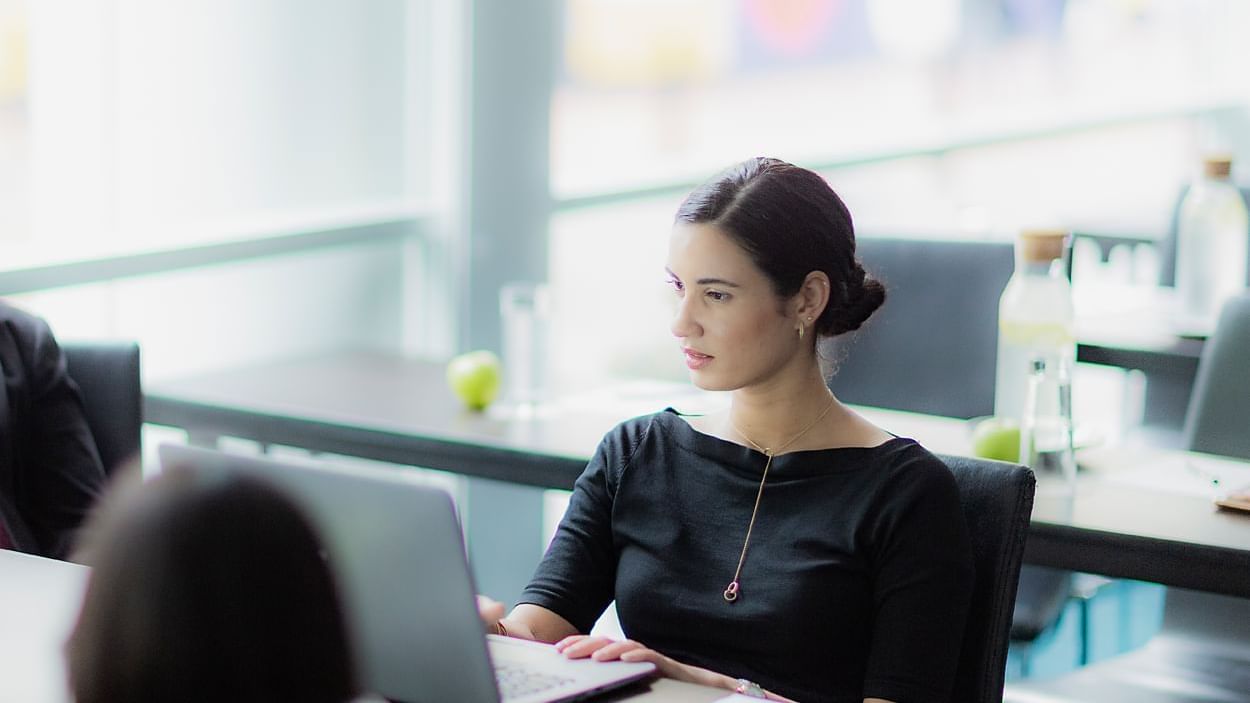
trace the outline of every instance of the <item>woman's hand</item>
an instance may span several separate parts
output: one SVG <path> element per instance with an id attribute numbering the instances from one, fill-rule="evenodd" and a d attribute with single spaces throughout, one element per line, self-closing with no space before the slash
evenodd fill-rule
<path id="1" fill-rule="evenodd" d="M 491 634 L 503 634 L 498 624 L 505 614 L 505 608 L 504 604 L 479 594 L 476 597 L 478 610 L 486 633 Z"/>
<path id="2" fill-rule="evenodd" d="M 655 664 L 660 673 L 665 677 L 701 685 L 734 690 L 738 684 L 736 679 L 699 667 L 680 663 L 635 641 L 629 640 L 619 641 L 606 638 L 579 634 L 566 637 L 555 644 L 556 649 L 572 659 L 589 658 L 599 661 L 650 662 Z M 767 691 L 767 699 L 794 703 L 788 699 Z"/>
<path id="3" fill-rule="evenodd" d="M 572 659 L 590 658 L 599 661 L 651 662 L 656 665 L 661 674 L 666 677 L 698 684 L 731 689 L 737 685 L 735 680 L 709 670 L 680 663 L 632 640 L 618 641 L 603 637 L 580 635 L 572 635 L 556 643 L 556 649 Z"/>

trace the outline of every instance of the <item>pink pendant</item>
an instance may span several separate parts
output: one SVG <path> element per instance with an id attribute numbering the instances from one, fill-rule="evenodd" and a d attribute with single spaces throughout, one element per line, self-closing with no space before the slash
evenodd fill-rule
<path id="1" fill-rule="evenodd" d="M 737 600 L 739 593 L 739 584 L 736 580 L 731 582 L 722 595 L 726 601 L 731 603 Z"/>

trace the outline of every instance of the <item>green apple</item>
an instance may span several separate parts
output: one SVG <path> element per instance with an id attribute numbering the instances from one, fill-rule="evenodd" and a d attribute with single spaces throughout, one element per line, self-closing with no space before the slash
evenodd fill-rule
<path id="1" fill-rule="evenodd" d="M 1019 461 L 1020 427 L 1016 421 L 1008 418 L 990 417 L 978 423 L 972 433 L 972 449 L 975 456 L 1003 461 L 1015 462 Z"/>
<path id="2" fill-rule="evenodd" d="M 452 390 L 468 408 L 474 411 L 483 411 L 497 396 L 501 383 L 501 364 L 499 359 L 494 353 L 484 350 L 477 350 L 460 355 L 452 359 L 447 366 L 447 380 Z"/>

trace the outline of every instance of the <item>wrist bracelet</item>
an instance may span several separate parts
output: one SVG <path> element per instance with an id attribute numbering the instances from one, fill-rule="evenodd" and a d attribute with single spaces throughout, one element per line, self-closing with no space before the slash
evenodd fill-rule
<path id="1" fill-rule="evenodd" d="M 735 689 L 735 693 L 740 694 L 747 697 L 763 699 L 767 697 L 763 688 L 758 684 L 747 679 L 739 678 Z"/>

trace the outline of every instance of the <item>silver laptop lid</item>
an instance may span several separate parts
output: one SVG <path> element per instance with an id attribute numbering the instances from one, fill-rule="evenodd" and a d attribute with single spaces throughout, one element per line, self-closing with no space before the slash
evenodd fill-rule
<path id="1" fill-rule="evenodd" d="M 162 468 L 182 467 L 206 476 L 243 474 L 267 480 L 289 494 L 300 504 L 323 539 L 335 571 L 363 685 L 374 693 L 405 702 L 462 701 L 466 703 L 498 703 L 498 694 L 474 597 L 475 593 L 452 500 L 445 492 L 419 483 L 416 475 L 400 470 L 261 459 L 166 443 L 158 448 Z"/>

